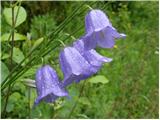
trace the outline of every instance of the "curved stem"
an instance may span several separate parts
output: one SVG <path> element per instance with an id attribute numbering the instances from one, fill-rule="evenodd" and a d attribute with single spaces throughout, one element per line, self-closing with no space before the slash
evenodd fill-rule
<path id="1" fill-rule="evenodd" d="M 86 4 L 85 6 L 91 10 L 93 10 L 93 8 Z"/>
<path id="2" fill-rule="evenodd" d="M 65 35 L 70 36 L 73 40 L 77 40 L 76 39 L 74 36 L 69 34 L 70 33 L 65 33 Z"/>
<path id="3" fill-rule="evenodd" d="M 63 41 L 58 39 L 57 41 L 61 43 L 63 46 L 64 48 L 66 46 L 64 42 Z"/>

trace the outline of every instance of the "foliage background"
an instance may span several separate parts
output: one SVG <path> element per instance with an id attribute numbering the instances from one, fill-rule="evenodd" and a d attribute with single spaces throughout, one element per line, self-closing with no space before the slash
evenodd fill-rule
<path id="1" fill-rule="evenodd" d="M 101 49 L 97 48 L 98 52 L 105 56 L 113 58 L 113 62 L 104 65 L 97 75 L 103 75 L 110 81 L 106 84 L 100 84 L 102 83 L 94 84 L 88 82 L 85 86 L 82 96 L 78 101 L 78 103 L 71 117 L 72 118 L 159 118 L 158 112 L 159 108 L 158 97 L 158 55 L 159 55 L 158 50 L 158 1 L 136 2 L 127 1 L 123 2 L 109 2 L 104 2 L 84 2 L 95 9 L 102 9 L 109 17 L 114 27 L 118 29 L 118 31 L 125 33 L 128 37 L 124 40 L 117 40 L 116 42 L 117 48 L 109 49 Z M 81 1 L 73 2 L 64 2 L 47 1 L 43 2 L 36 1 L 32 2 L 22 2 L 22 5 L 27 12 L 27 20 L 16 29 L 24 35 L 31 34 L 31 39 L 33 43 L 39 38 L 54 30 L 58 26 L 72 13 L 74 9 L 80 6 Z M 30 118 L 68 118 L 71 109 L 78 98 L 81 83 L 79 84 L 74 84 L 68 87 L 71 97 L 71 99 L 63 98 L 52 104 L 41 103 L 37 108 L 31 108 Z M 28 99 L 28 88 L 21 82 L 16 82 L 13 88 L 8 102 L 6 118 L 29 118 Z M 73 31 L 78 30 L 73 36 L 77 39 L 84 34 L 84 18 L 89 9 L 79 10 L 75 17 L 64 27 L 58 37 L 59 39 L 63 39 L 67 36 L 63 33 L 73 34 Z M 46 56 L 47 62 L 53 66 L 58 72 L 61 79 L 64 79 L 57 63 L 57 58 L 59 53 L 63 46 L 60 46 Z M 28 78 L 35 79 L 35 70 L 41 65 L 41 61 L 34 64 L 36 66 L 30 66 L 29 70 L 16 81 L 23 81 L 24 78 Z M 15 42 L 15 46 L 21 50 L 25 57 L 28 52 L 26 41 Z M 4 19 L 3 14 L 1 14 L 1 34 L 11 31 Z M 9 49 L 7 43 L 1 43 L 2 53 L 8 53 Z M 31 105 L 33 105 L 34 100 L 36 97 L 36 93 L 34 89 L 31 89 Z M 65 45 L 70 45 L 74 40 L 71 38 L 64 41 Z M 9 68 L 9 58 L 4 59 L 1 55 L 1 59 Z M 9 2 L 2 1 L 2 12 L 5 7 L 8 7 Z M 2 109 L 4 100 L 3 95 L 6 91 L 2 91 L 2 99 L 1 97 Z M 14 63 L 15 66 L 18 63 Z"/>

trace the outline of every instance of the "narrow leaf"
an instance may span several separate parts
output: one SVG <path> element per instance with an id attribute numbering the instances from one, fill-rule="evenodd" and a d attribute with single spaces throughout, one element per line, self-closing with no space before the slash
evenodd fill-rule
<path id="1" fill-rule="evenodd" d="M 39 39 L 35 41 L 33 47 L 32 46 L 31 51 L 33 50 L 40 45 L 43 40 L 43 38 L 39 38 Z"/>
<path id="2" fill-rule="evenodd" d="M 99 83 L 105 84 L 109 82 L 109 81 L 105 76 L 101 75 L 97 75 L 97 76 L 90 78 L 89 81 L 91 83 L 96 83 L 94 84 Z"/>
<path id="3" fill-rule="evenodd" d="M 14 41 L 26 40 L 27 38 L 27 37 L 23 35 L 18 33 L 14 33 Z M 8 41 L 8 38 L 10 42 L 11 40 L 10 33 L 5 33 L 7 34 L 3 34 L 1 37 L 1 42 L 5 42 Z M 10 36 L 10 40 L 9 38 Z"/>

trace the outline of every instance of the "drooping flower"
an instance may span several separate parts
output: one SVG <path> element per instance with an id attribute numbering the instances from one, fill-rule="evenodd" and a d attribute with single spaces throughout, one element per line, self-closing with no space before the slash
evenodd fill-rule
<path id="1" fill-rule="evenodd" d="M 64 89 L 62 84 L 59 80 L 56 72 L 53 68 L 48 65 L 46 65 L 42 67 L 37 70 L 36 75 L 36 85 L 38 97 L 37 98 L 35 101 L 35 105 L 37 105 L 40 101 L 44 100 L 46 102 L 54 102 L 58 97 L 63 96 L 68 96 L 68 92 Z"/>
<path id="2" fill-rule="evenodd" d="M 97 72 L 97 69 L 90 64 L 89 63 L 74 47 L 67 47 L 62 51 L 61 52 L 59 58 L 62 71 L 64 75 L 64 81 L 63 79 L 64 86 L 66 86 L 70 84 L 75 81 L 76 82 L 80 82 L 78 81 L 83 80 L 89 77 Z"/>
<path id="3" fill-rule="evenodd" d="M 114 39 L 119 38 L 125 38 L 126 36 L 126 35 L 122 33 L 123 34 L 118 33 L 117 31 L 112 25 L 108 18 L 103 11 L 99 10 L 92 10 L 86 15 L 85 20 L 85 24 L 86 34 L 84 38 L 83 38 L 86 50 L 94 49 L 98 44 L 99 47 L 106 48 L 111 48 L 113 47 L 115 43 Z"/>
<path id="4" fill-rule="evenodd" d="M 73 43 L 73 47 L 77 49 L 80 53 L 93 67 L 97 68 L 97 71 L 100 67 L 101 69 L 102 64 L 107 62 L 111 62 L 112 60 L 113 59 L 109 58 L 103 56 L 96 52 L 97 51 L 93 49 L 89 50 L 85 50 L 84 45 L 84 41 L 81 39 L 78 40 Z"/>

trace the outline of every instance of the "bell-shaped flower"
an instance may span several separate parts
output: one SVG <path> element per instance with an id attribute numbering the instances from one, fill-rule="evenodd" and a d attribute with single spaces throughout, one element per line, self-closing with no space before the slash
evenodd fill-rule
<path id="1" fill-rule="evenodd" d="M 113 59 L 109 58 L 103 56 L 96 52 L 97 51 L 93 49 L 89 50 L 85 50 L 84 45 L 84 41 L 81 39 L 78 40 L 73 43 L 73 47 L 77 49 L 80 53 L 93 67 L 97 68 L 97 71 L 100 67 L 101 69 L 102 64 L 107 62 L 111 62 L 112 60 Z"/>
<path id="2" fill-rule="evenodd" d="M 47 102 L 51 103 L 49 102 L 54 102 L 58 97 L 67 96 L 68 96 L 68 92 L 64 89 L 62 84 L 59 80 L 56 72 L 53 68 L 48 65 L 46 65 L 42 67 L 37 70 L 36 75 L 36 87 L 38 96 L 36 100 L 35 101 L 35 105 L 37 105 L 40 101 L 44 100 L 43 101 Z"/>
<path id="3" fill-rule="evenodd" d="M 106 48 L 111 48 L 113 47 L 115 43 L 114 39 L 119 38 L 125 38 L 126 36 L 126 35 L 122 33 L 123 34 L 118 33 L 116 29 L 114 28 L 106 15 L 103 11 L 99 10 L 91 10 L 85 17 L 85 24 L 86 34 L 84 38 L 83 38 L 85 45 L 85 49 L 88 50 L 93 49 L 98 45 L 99 47 Z"/>
<path id="4" fill-rule="evenodd" d="M 89 77 L 97 72 L 97 69 L 90 64 L 79 52 L 78 50 L 73 47 L 67 47 L 62 51 L 61 52 L 59 58 L 62 71 L 64 75 L 64 81 L 63 79 L 64 86 L 66 86 L 70 84 L 75 81 L 76 82 L 80 82 L 78 81 L 83 80 Z"/>

